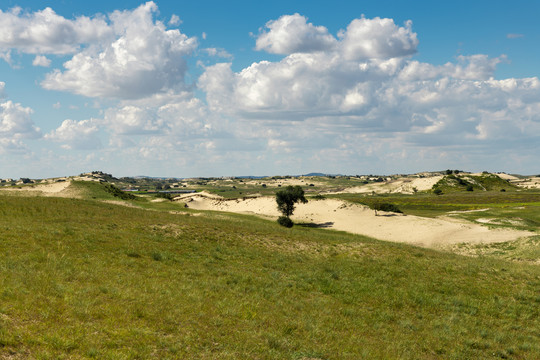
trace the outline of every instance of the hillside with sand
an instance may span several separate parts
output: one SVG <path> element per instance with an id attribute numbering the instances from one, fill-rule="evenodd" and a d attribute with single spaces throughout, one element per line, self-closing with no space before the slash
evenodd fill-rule
<path id="1" fill-rule="evenodd" d="M 485 226 L 447 217 L 434 219 L 402 214 L 379 212 L 377 216 L 374 211 L 365 206 L 334 199 L 312 200 L 305 204 L 298 204 L 292 218 L 296 223 L 304 223 L 310 226 L 344 231 L 367 236 L 382 240 L 406 243 L 424 247 L 444 249 L 459 243 L 469 243 L 473 244 L 484 243 L 503 242 L 534 235 L 530 232 L 506 229 L 491 229 Z M 188 207 L 193 209 L 232 212 L 256 215 L 271 218 L 277 218 L 280 214 L 277 209 L 275 198 L 271 197 L 258 197 L 239 199 L 225 199 L 198 193 L 181 196 L 178 200 L 186 203 Z"/>
<path id="2" fill-rule="evenodd" d="M 434 218 L 381 212 L 377 214 L 367 206 L 334 198 L 312 199 L 306 204 L 298 204 L 292 219 L 296 223 L 306 226 L 343 231 L 368 236 L 381 240 L 404 243 L 438 249 L 448 249 L 457 244 L 481 244 L 505 242 L 533 236 L 534 232 L 506 228 L 502 229 L 490 227 L 494 222 L 484 219 L 478 219 L 474 222 L 452 217 L 453 212 Z M 412 194 L 418 192 L 427 192 L 445 176 L 438 173 L 422 173 L 406 176 L 374 177 L 347 177 L 348 181 L 314 176 L 256 179 L 242 181 L 241 186 L 253 189 L 271 189 L 275 191 L 282 187 L 290 185 L 299 185 L 312 192 L 316 189 L 319 194 L 357 194 L 365 196 L 377 194 Z M 264 196 L 259 193 L 252 193 L 243 197 L 225 198 L 215 193 L 204 190 L 197 192 L 175 196 L 175 203 L 185 203 L 187 208 L 195 210 L 231 212 L 254 215 L 275 220 L 279 215 L 274 196 Z M 110 174 L 99 173 L 76 177 L 44 180 L 38 183 L 0 188 L 9 193 L 19 193 L 28 196 L 46 196 L 79 198 L 83 196 L 81 187 L 72 186 L 73 181 L 96 182 L 114 179 Z M 525 178 L 500 173 L 496 175 L 506 182 L 527 188 L 536 186 L 538 177 Z M 206 183 L 203 188 L 219 188 L 224 185 L 236 187 L 241 184 L 230 179 L 216 179 Z M 109 203 L 133 206 L 137 205 L 116 200 L 107 199 Z M 158 198 L 150 201 L 162 203 L 166 199 Z M 196 184 L 200 181 L 194 181 L 190 184 Z M 185 187 L 191 183 L 184 182 Z M 470 175 L 481 176 L 480 173 Z"/>

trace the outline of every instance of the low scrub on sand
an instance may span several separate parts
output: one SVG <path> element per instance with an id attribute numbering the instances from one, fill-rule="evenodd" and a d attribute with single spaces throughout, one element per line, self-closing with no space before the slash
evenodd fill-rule
<path id="1" fill-rule="evenodd" d="M 159 358 L 242 359 L 348 359 L 371 358 L 440 359 L 540 359 L 540 267 L 483 258 L 471 258 L 398 244 L 387 243 L 345 233 L 304 227 L 285 228 L 272 221 L 236 214 L 179 212 L 152 211 L 86 200 L 0 195 L 0 359 L 138 359 Z"/>
<path id="2" fill-rule="evenodd" d="M 433 186 L 433 190 L 437 189 L 442 192 L 445 193 L 460 191 L 500 191 L 517 190 L 516 186 L 511 184 L 507 181 L 494 174 L 485 173 L 480 175 L 472 175 L 468 174 L 458 175 L 451 174 L 445 176 L 435 184 Z"/>

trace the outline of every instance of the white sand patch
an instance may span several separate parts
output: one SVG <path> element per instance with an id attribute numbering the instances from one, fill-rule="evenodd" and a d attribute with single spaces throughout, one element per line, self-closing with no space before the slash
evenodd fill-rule
<path id="1" fill-rule="evenodd" d="M 57 182 L 44 184 L 42 183 L 38 184 L 26 185 L 18 187 L 12 187 L 0 188 L 0 190 L 10 191 L 25 192 L 38 192 L 44 195 L 58 194 L 64 191 L 71 185 L 71 181 L 63 181 Z"/>
<path id="2" fill-rule="evenodd" d="M 498 173 L 494 175 L 496 175 L 502 179 L 507 180 L 518 180 L 519 178 L 515 176 L 503 173 Z"/>
<path id="3" fill-rule="evenodd" d="M 491 209 L 487 208 L 483 208 L 485 209 L 477 209 L 469 210 L 465 210 L 457 211 L 459 210 L 453 211 L 448 212 L 448 214 L 459 214 L 466 213 L 483 212 Z"/>
<path id="4" fill-rule="evenodd" d="M 485 224 L 500 225 L 525 226 L 525 222 L 521 219 L 495 219 L 483 218 L 479 218 L 474 221 Z"/>
<path id="5" fill-rule="evenodd" d="M 375 212 L 364 206 L 348 203 L 340 200 L 327 199 L 316 201 L 311 201 L 306 204 L 298 204 L 292 219 L 296 222 L 310 223 L 314 226 L 334 229 L 369 236 L 377 239 L 404 243 L 433 248 L 446 248 L 450 245 L 461 243 L 486 243 L 510 241 L 533 234 L 523 231 L 496 229 L 490 229 L 481 225 L 449 218 L 441 218 L 433 219 L 414 216 L 380 212 L 380 216 L 375 216 Z M 280 215 L 274 197 L 262 197 L 230 200 L 200 196 L 193 196 L 187 204 L 192 209 L 224 211 L 251 214 L 267 217 L 276 218 Z"/>
<path id="6" fill-rule="evenodd" d="M 479 218 L 474 221 L 485 224 L 490 224 L 494 222 L 493 219 L 483 218 Z"/>
<path id="7" fill-rule="evenodd" d="M 83 194 L 81 190 L 75 188 L 70 180 L 64 181 L 58 181 L 52 180 L 46 183 L 44 182 L 37 184 L 28 185 L 17 187 L 6 187 L 4 188 L 0 187 L 0 191 L 8 191 L 13 194 L 17 194 L 18 193 L 25 196 L 45 196 L 52 197 L 75 198 L 84 198 Z"/>
<path id="8" fill-rule="evenodd" d="M 444 176 L 432 176 L 423 178 L 415 177 L 405 177 L 393 180 L 382 182 L 371 183 L 361 186 L 352 187 L 339 191 L 331 191 L 327 193 L 363 193 L 367 194 L 374 193 L 378 194 L 383 193 L 406 193 L 411 194 L 415 192 L 414 190 L 421 191 L 429 190 Z"/>
<path id="9" fill-rule="evenodd" d="M 114 204 L 112 205 L 117 205 L 134 208 L 139 208 L 139 209 L 141 208 L 129 202 L 118 200 L 102 200 L 103 203 Z"/>
<path id="10" fill-rule="evenodd" d="M 511 180 L 511 183 L 520 187 L 532 189 L 540 189 L 540 177 L 529 177 L 529 178 L 513 180 Z"/>

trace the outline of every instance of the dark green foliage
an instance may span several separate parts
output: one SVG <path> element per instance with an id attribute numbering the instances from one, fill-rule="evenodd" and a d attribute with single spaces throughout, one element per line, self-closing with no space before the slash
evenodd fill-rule
<path id="1" fill-rule="evenodd" d="M 395 204 L 389 203 L 376 203 L 372 205 L 372 209 L 374 210 L 381 211 L 389 212 L 402 213 L 402 212 Z"/>
<path id="2" fill-rule="evenodd" d="M 285 227 L 289 228 L 293 227 L 293 224 L 292 220 L 288 217 L 284 216 L 280 216 L 277 221 L 280 225 Z"/>
<path id="3" fill-rule="evenodd" d="M 467 185 L 466 190 L 467 191 L 471 191 L 471 193 L 474 189 L 473 190 L 473 185 L 471 184 L 469 185 Z"/>
<path id="4" fill-rule="evenodd" d="M 107 183 L 103 185 L 106 192 L 107 192 L 114 196 L 124 200 L 132 200 L 136 198 L 135 195 L 125 192 L 121 190 L 112 184 Z"/>
<path id="5" fill-rule="evenodd" d="M 175 198 L 169 193 L 158 192 L 155 196 L 158 198 L 163 198 L 171 201 Z"/>
<path id="6" fill-rule="evenodd" d="M 308 202 L 304 195 L 304 191 L 301 186 L 288 186 L 284 189 L 276 192 L 276 201 L 278 206 L 278 210 L 286 217 L 290 217 L 293 213 L 295 208 L 295 204 L 299 202 L 306 203 Z"/>
<path id="7" fill-rule="evenodd" d="M 433 191 L 434 194 L 436 195 L 440 195 L 442 194 L 442 190 L 438 188 L 435 188 Z"/>

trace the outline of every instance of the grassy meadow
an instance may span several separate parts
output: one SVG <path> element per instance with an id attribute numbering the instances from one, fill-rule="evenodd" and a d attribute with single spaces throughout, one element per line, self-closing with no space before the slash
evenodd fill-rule
<path id="1" fill-rule="evenodd" d="M 142 198 L 125 201 L 127 207 L 100 201 L 118 199 L 95 183 L 74 183 L 86 199 L 0 195 L 0 359 L 399 359 L 540 359 L 540 267 L 486 256 L 468 257 L 380 241 L 345 233 L 298 226 L 288 230 L 271 221 L 242 215 L 191 211 L 171 202 L 152 203 Z"/>

